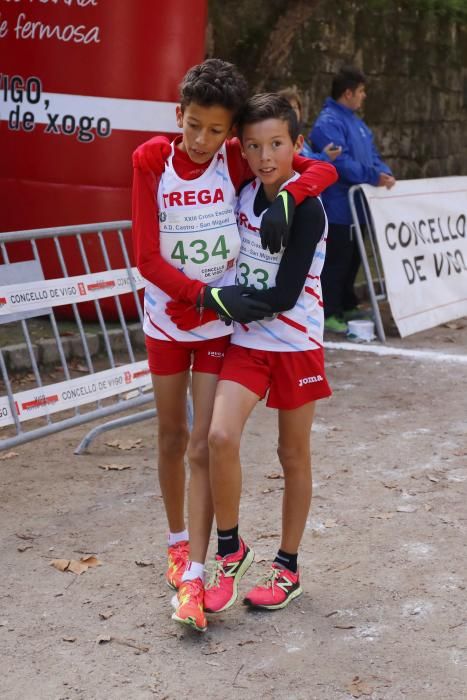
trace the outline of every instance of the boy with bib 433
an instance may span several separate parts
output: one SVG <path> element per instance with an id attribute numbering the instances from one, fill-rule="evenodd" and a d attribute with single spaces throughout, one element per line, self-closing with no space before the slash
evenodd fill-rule
<path id="1" fill-rule="evenodd" d="M 133 229 L 136 264 L 146 280 L 144 328 L 158 416 L 158 474 L 169 526 L 167 583 L 176 589 L 184 582 L 183 596 L 189 595 L 202 610 L 204 565 L 213 516 L 209 479 L 209 459 L 207 438 L 218 375 L 232 329 L 219 318 L 247 323 L 270 313 L 270 305 L 252 297 L 249 292 L 235 285 L 235 263 L 241 246 L 234 213 L 237 189 L 251 174 L 242 156 L 238 140 L 226 141 L 247 93 L 246 82 L 233 65 L 217 59 L 210 59 L 188 71 L 181 85 L 181 102 L 175 115 L 183 133 L 170 144 L 162 137 L 156 137 L 139 148 L 134 154 Z M 308 195 L 318 194 L 336 179 L 335 169 L 327 164 L 297 159 L 297 167 L 308 170 L 299 181 L 291 184 L 287 196 L 291 207 Z M 265 226 L 263 242 L 278 250 L 290 227 L 283 201 L 278 200 Z M 188 499 L 189 539 L 184 516 L 185 469 L 184 458 L 187 448 L 190 467 Z M 192 374 L 193 426 L 190 435 L 187 427 L 186 398 L 190 369 Z"/>
<path id="2" fill-rule="evenodd" d="M 240 440 L 245 423 L 258 401 L 268 395 L 267 405 L 278 410 L 278 454 L 284 473 L 282 533 L 280 547 L 267 575 L 245 596 L 244 601 L 249 607 L 272 610 L 284 607 L 302 592 L 297 562 L 297 554 L 309 511 L 312 490 L 310 436 L 316 401 L 332 394 L 325 376 L 322 344 L 324 323 L 320 276 L 325 256 L 327 221 L 320 199 L 309 198 L 296 208 L 288 245 L 280 253 L 272 254 L 261 249 L 259 233 L 261 221 L 273 201 L 284 193 L 284 187 L 296 177 L 292 166 L 294 148 L 298 135 L 297 117 L 285 98 L 272 94 L 256 95 L 248 100 L 239 118 L 239 136 L 249 164 L 256 178 L 241 190 L 238 205 L 238 220 L 242 243 L 237 265 L 238 282 L 249 289 L 252 298 L 267 303 L 276 313 L 273 319 L 257 320 L 248 325 L 236 324 L 219 378 L 209 436 L 211 483 L 218 534 L 218 549 L 212 578 L 205 590 L 205 611 L 210 612 L 224 611 L 236 601 L 239 582 L 253 560 L 253 552 L 238 535 L 239 507 L 241 489 Z"/>

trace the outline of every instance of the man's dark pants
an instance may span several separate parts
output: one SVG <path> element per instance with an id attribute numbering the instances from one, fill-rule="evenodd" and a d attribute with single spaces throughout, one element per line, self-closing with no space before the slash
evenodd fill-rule
<path id="1" fill-rule="evenodd" d="M 327 239 L 326 257 L 321 277 L 324 306 L 324 313 L 326 318 L 333 315 L 341 316 L 343 312 L 354 308 L 358 305 L 359 300 L 354 291 L 354 283 L 357 275 L 361 260 L 353 226 L 329 223 Z"/>

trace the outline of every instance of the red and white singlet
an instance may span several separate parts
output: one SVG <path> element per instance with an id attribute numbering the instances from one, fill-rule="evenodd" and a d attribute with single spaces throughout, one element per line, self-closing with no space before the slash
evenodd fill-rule
<path id="1" fill-rule="evenodd" d="M 325 227 L 316 248 L 305 284 L 293 309 L 278 314 L 270 320 L 266 319 L 246 325 L 235 323 L 231 343 L 254 349 L 283 352 L 313 350 L 323 346 L 324 317 L 320 276 L 325 257 L 326 248 L 327 218 Z M 273 254 L 262 248 L 259 231 L 262 217 L 254 215 L 254 201 L 261 181 L 257 179 L 250 183 L 241 191 L 237 207 L 237 217 L 241 240 L 241 248 L 237 263 L 237 282 L 242 285 L 253 286 L 258 289 L 273 288 L 283 251 Z M 295 175 L 289 182 L 299 176 Z"/>
<path id="2" fill-rule="evenodd" d="M 172 152 L 160 181 L 157 193 L 161 254 L 164 259 L 191 278 L 219 287 L 235 284 L 235 264 L 240 248 L 240 239 L 235 214 L 236 193 L 228 169 L 225 145 L 221 147 L 204 173 L 195 180 L 184 180 L 178 176 L 173 166 L 174 143 Z M 165 308 L 170 297 L 154 284 L 148 283 L 145 292 L 145 309 L 144 332 L 153 338 L 189 342 L 221 337 L 232 333 L 232 326 L 227 326 L 221 321 L 212 321 L 191 331 L 180 331 L 166 313 Z"/>

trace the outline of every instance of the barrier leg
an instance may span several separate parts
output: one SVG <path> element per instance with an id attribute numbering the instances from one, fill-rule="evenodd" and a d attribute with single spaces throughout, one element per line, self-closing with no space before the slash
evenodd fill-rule
<path id="1" fill-rule="evenodd" d="M 365 276 L 367 281 L 369 295 L 374 316 L 376 332 L 378 337 L 381 342 L 385 343 L 386 341 L 385 333 L 380 311 L 374 287 L 372 276 L 367 257 L 363 238 L 359 224 L 355 224 L 355 233 L 360 253 Z"/>
<path id="2" fill-rule="evenodd" d="M 129 416 L 123 417 L 109 421 L 90 430 L 82 440 L 74 451 L 74 454 L 79 455 L 85 453 L 91 442 L 100 434 L 111 430 L 133 424 L 137 422 L 152 418 L 156 416 L 156 409 L 154 408 Z"/>
<path id="3" fill-rule="evenodd" d="M 140 421 L 151 419 L 157 415 L 157 410 L 154 408 L 128 416 L 109 421 L 90 430 L 81 441 L 74 451 L 74 454 L 79 455 L 84 454 L 91 443 L 97 436 L 105 432 L 122 427 L 136 423 Z M 190 431 L 193 424 L 193 409 L 191 396 L 187 396 L 187 414 Z"/>
<path id="4" fill-rule="evenodd" d="M 355 203 L 355 196 L 358 191 L 363 199 L 363 195 L 358 186 L 354 186 L 349 191 L 349 203 L 354 224 L 354 229 L 360 253 L 363 268 L 368 287 L 371 304 L 373 310 L 376 330 L 378 338 L 382 343 L 386 343 L 386 339 L 377 297 L 375 292 L 372 275 L 369 265 L 358 215 Z M 372 236 L 371 226 L 368 224 L 368 236 Z"/>

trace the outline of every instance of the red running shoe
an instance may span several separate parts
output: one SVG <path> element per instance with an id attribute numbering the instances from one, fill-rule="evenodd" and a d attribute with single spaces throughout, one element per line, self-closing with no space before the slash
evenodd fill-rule
<path id="1" fill-rule="evenodd" d="M 205 588 L 204 607 L 206 612 L 220 612 L 226 610 L 236 601 L 238 593 L 238 584 L 250 566 L 254 559 L 254 551 L 251 549 L 240 538 L 240 548 L 236 553 L 221 557 L 216 554 L 215 564 L 210 579 Z"/>
<path id="2" fill-rule="evenodd" d="M 270 572 L 260 579 L 257 584 L 245 597 L 243 602 L 252 608 L 256 608 L 272 610 L 284 608 L 295 598 L 302 594 L 302 589 L 300 583 L 299 572 L 294 573 L 273 563 Z"/>
<path id="3" fill-rule="evenodd" d="M 177 606 L 175 611 L 172 615 L 172 619 L 180 623 L 188 626 L 200 632 L 205 632 L 207 628 L 207 621 L 204 613 L 203 606 L 204 588 L 202 580 L 199 578 L 182 582 L 177 594 Z"/>
<path id="4" fill-rule="evenodd" d="M 166 574 L 166 581 L 170 587 L 176 590 L 180 587 L 182 577 L 189 559 L 189 541 L 181 541 L 168 547 L 168 568 Z"/>

